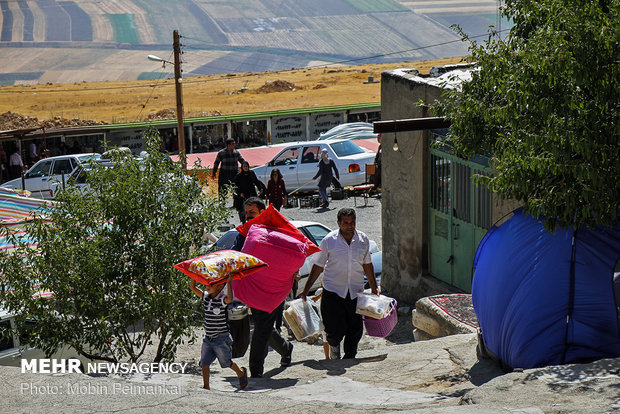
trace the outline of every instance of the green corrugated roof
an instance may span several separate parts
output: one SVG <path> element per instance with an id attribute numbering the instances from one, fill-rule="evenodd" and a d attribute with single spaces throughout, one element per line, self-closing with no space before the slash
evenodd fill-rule
<path id="1" fill-rule="evenodd" d="M 381 109 L 381 102 L 371 103 L 332 106 L 293 109 L 248 113 L 224 115 L 189 118 L 184 118 L 184 123 L 211 123 L 253 119 L 260 119 L 281 116 L 288 116 L 300 114 L 341 111 L 361 109 Z M 174 119 L 158 120 L 142 122 L 123 123 L 82 127 L 88 129 L 93 128 L 113 130 L 116 129 L 139 128 L 154 126 L 168 126 L 175 127 L 177 122 L 175 118 Z"/>

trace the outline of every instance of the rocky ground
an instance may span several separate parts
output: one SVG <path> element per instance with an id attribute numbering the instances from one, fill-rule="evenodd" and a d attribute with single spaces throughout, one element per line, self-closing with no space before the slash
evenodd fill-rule
<path id="1" fill-rule="evenodd" d="M 361 341 L 357 360 L 324 360 L 322 345 L 294 341 L 293 365 L 285 369 L 279 366 L 280 356 L 271 350 L 267 356 L 264 378 L 251 379 L 246 390 L 239 390 L 236 375 L 229 369 L 221 369 L 217 363 L 212 365 L 211 391 L 200 389 L 202 382 L 198 365 L 199 344 L 182 343 L 176 360 L 187 364 L 185 374 L 138 374 L 127 376 L 86 374 L 22 374 L 19 368 L 0 367 L 0 396 L 3 412 L 153 412 L 166 412 L 271 413 L 275 412 L 318 413 L 368 413 L 391 412 L 428 413 L 607 413 L 620 411 L 620 359 L 599 361 L 589 364 L 541 368 L 505 374 L 491 360 L 477 360 L 475 334 L 454 335 L 429 341 L 413 342 L 409 340 L 410 320 L 402 313 L 396 331 L 386 339 L 366 336 Z M 237 360 L 238 365 L 248 367 L 247 355 Z"/>
<path id="2" fill-rule="evenodd" d="M 555 366 L 505 373 L 493 361 L 476 357 L 476 334 L 453 335 L 428 341 L 414 342 L 410 304 L 400 304 L 397 326 L 386 338 L 363 336 L 356 360 L 325 360 L 321 342 L 294 341 L 293 362 L 289 368 L 280 368 L 280 356 L 272 350 L 266 357 L 264 378 L 251 379 L 246 390 L 239 390 L 237 379 L 231 369 L 221 369 L 217 363 L 212 364 L 211 391 L 200 389 L 202 382 L 199 364 L 200 342 L 192 343 L 186 337 L 178 349 L 176 362 L 186 364 L 184 374 L 138 374 L 125 376 L 92 374 L 37 374 L 21 373 L 19 368 L 0 367 L 0 412 L 22 413 L 55 412 L 82 413 L 90 412 L 181 413 L 189 412 L 246 413 L 369 413 L 392 412 L 423 413 L 563 413 L 605 413 L 620 412 L 620 358 L 589 363 Z M 335 217 L 338 207 L 353 205 L 353 199 L 331 202 L 330 209 L 284 209 L 284 214 L 291 219 L 319 221 L 335 229 Z M 374 238 L 380 226 L 380 200 L 375 198 L 365 207 L 357 207 L 358 226 Z M 235 361 L 241 366 L 248 367 L 248 353 Z M 235 225 L 235 214 L 231 212 L 231 224 Z M 197 325 L 196 334 L 201 336 L 202 330 Z"/>
<path id="3" fill-rule="evenodd" d="M 104 122 L 79 119 L 68 119 L 60 117 L 53 117 L 52 119 L 40 120 L 36 117 L 28 116 L 8 111 L 4 113 L 0 114 L 0 131 L 29 128 L 47 128 L 45 129 L 68 127 L 105 124 Z"/>

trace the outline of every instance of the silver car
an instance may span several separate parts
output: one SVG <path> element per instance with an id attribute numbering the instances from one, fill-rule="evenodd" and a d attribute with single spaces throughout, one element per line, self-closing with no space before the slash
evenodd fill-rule
<path id="1" fill-rule="evenodd" d="M 65 182 L 71 173 L 75 171 L 82 163 L 99 158 L 101 154 L 95 153 L 83 153 L 51 157 L 40 160 L 24 173 L 23 180 L 19 178 L 0 184 L 0 187 L 30 191 L 32 196 L 36 198 L 49 199 L 54 198 L 50 191 L 53 183 L 57 183 L 62 181 L 64 173 Z"/>

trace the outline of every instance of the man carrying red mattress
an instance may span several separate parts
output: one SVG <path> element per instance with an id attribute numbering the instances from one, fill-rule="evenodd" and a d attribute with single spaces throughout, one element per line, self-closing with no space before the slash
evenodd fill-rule
<path id="1" fill-rule="evenodd" d="M 251 341 L 250 350 L 249 365 L 251 377 L 256 378 L 262 377 L 264 369 L 264 361 L 267 355 L 269 346 L 281 355 L 281 367 L 290 367 L 292 358 L 293 344 L 282 337 L 280 333 L 273 327 L 277 316 L 282 314 L 284 305 L 284 300 L 275 309 L 269 312 L 255 308 L 248 304 L 251 308 L 252 318 L 254 325 L 254 330 Z M 252 197 L 245 200 L 244 207 L 246 218 L 249 221 L 260 215 L 265 209 L 265 205 L 263 201 L 256 197 Z M 239 232 L 232 249 L 234 250 L 241 251 L 247 238 Z"/>

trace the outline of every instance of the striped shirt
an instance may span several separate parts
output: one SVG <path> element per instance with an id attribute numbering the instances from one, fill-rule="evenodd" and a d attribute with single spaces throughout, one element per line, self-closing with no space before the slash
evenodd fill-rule
<path id="1" fill-rule="evenodd" d="M 227 305 L 224 300 L 226 296 L 225 288 L 221 290 L 215 297 L 211 298 L 206 289 L 203 293 L 204 317 L 205 334 L 209 337 L 213 337 L 229 333 L 227 310 Z"/>

